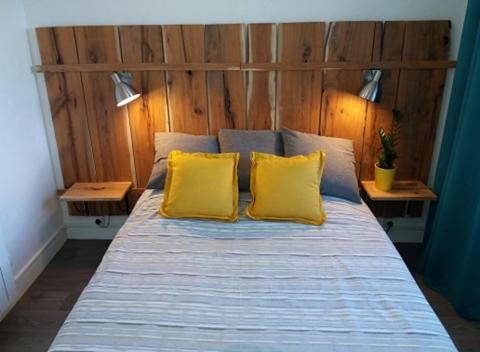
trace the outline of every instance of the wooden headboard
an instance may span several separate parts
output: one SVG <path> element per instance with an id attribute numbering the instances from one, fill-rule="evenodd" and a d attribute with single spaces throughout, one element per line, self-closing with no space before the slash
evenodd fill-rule
<path id="1" fill-rule="evenodd" d="M 81 181 L 133 181 L 135 188 L 144 188 L 151 171 L 154 153 L 153 135 L 158 131 L 175 131 L 199 134 L 216 134 L 220 128 L 253 129 L 276 129 L 282 126 L 311 133 L 354 139 L 359 179 L 372 179 L 374 161 L 379 147 L 376 132 L 379 126 L 391 127 L 391 109 L 396 108 L 404 114 L 399 151 L 398 178 L 427 180 L 430 165 L 446 71 L 452 64 L 448 59 L 450 25 L 448 21 L 360 22 L 309 23 L 116 26 L 93 26 L 37 28 L 37 36 L 42 62 L 38 69 L 44 71 L 65 186 Z M 122 108 L 116 108 L 111 72 L 123 70 L 133 73 L 133 86 L 143 93 L 142 98 Z M 384 68 L 379 104 L 370 104 L 354 95 L 363 84 L 363 68 Z"/>

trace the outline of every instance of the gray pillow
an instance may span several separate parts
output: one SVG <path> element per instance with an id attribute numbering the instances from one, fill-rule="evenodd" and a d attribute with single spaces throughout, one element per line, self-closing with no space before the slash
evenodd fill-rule
<path id="1" fill-rule="evenodd" d="M 347 139 L 321 136 L 295 131 L 285 128 L 281 130 L 284 146 L 285 156 L 292 156 L 302 154 L 307 154 L 319 150 L 325 151 L 326 155 L 326 160 L 320 187 L 320 193 L 337 197 L 360 203 L 361 199 L 359 194 L 358 183 L 355 170 L 355 160 L 352 141 Z"/>
<path id="2" fill-rule="evenodd" d="M 218 153 L 219 151 L 217 136 L 190 135 L 192 134 L 166 132 L 155 133 L 155 148 L 156 152 L 152 172 L 146 188 L 151 189 L 163 189 L 167 172 L 167 162 L 168 154 L 173 150 L 180 150 L 186 152 L 195 152 Z"/>
<path id="3" fill-rule="evenodd" d="M 281 134 L 278 132 L 267 130 L 258 131 L 221 129 L 218 134 L 218 138 L 221 152 L 236 152 L 240 153 L 240 158 L 238 168 L 238 172 L 239 190 L 246 192 L 250 191 L 250 153 L 254 151 L 259 152 L 283 156 L 283 146 Z"/>

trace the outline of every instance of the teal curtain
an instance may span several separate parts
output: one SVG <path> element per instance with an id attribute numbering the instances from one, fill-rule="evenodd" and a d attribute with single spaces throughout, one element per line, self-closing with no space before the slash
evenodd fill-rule
<path id="1" fill-rule="evenodd" d="M 455 76 L 435 180 L 434 189 L 439 196 L 439 201 L 431 207 L 428 218 L 423 265 L 425 283 L 448 298 L 460 315 L 472 319 L 480 319 L 480 24 L 480 0 L 470 0 L 467 9 Z"/>

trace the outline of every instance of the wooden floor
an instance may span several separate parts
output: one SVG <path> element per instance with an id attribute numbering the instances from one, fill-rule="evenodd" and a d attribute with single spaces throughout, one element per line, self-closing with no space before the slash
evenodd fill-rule
<path id="1" fill-rule="evenodd" d="M 69 240 L 4 320 L 0 324 L 0 352 L 9 352 L 46 351 L 81 292 L 93 274 L 109 244 L 109 241 L 79 240 Z M 457 315 L 450 304 L 442 297 L 424 285 L 420 274 L 414 271 L 420 251 L 418 245 L 397 245 L 399 250 L 425 295 L 452 337 L 455 343 L 460 351 L 480 351 L 480 323 L 463 319 Z"/>

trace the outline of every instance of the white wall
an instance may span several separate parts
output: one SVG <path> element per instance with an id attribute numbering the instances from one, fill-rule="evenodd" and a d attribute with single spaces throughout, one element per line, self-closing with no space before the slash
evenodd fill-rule
<path id="1" fill-rule="evenodd" d="M 0 233 L 11 263 L 11 268 L 17 281 L 17 288 L 20 294 L 37 273 L 43 269 L 41 263 L 45 264 L 50 258 L 45 256 L 45 250 L 62 230 L 63 220 L 56 194 L 56 186 L 34 76 L 31 70 L 31 63 L 24 10 L 21 1 L 11 0 L 1 0 L 0 5 L 0 68 L 2 66 L 0 90 L 0 169 Z M 33 269 L 29 264 L 40 264 Z"/>
<path id="2" fill-rule="evenodd" d="M 450 58 L 455 59 L 457 55 L 467 0 L 288 0 L 112 0 L 23 0 L 28 25 L 30 31 L 35 63 L 40 63 L 32 28 L 44 26 L 116 24 L 231 23 L 277 22 L 359 20 L 413 20 L 446 19 L 452 22 Z M 433 180 L 450 93 L 454 70 L 449 70 L 440 116 L 434 153 L 430 180 Z M 99 229 L 91 225 L 94 221 L 86 219 L 73 219 L 67 216 L 66 221 L 69 233 L 78 238 L 89 237 L 105 237 L 105 233 L 99 234 Z M 398 221 L 398 226 L 394 226 L 392 233 L 397 232 L 396 240 L 406 239 L 420 241 L 422 237 L 424 219 L 419 223 L 418 219 L 413 222 Z M 40 78 L 39 86 L 45 115 L 49 113 L 44 84 Z M 53 128 L 48 116 L 46 122 L 49 139 L 53 151 L 55 146 Z M 55 166 L 57 180 L 61 181 L 61 174 L 57 156 L 54 150 L 52 156 Z M 115 229 L 110 229 L 106 236 L 111 237 L 110 233 L 115 233 Z M 403 232 L 410 232 L 409 238 Z"/>
<path id="3" fill-rule="evenodd" d="M 458 46 L 458 40 L 466 7 L 467 0 L 299 0 L 133 0 L 24 0 L 28 24 L 31 28 L 44 26 L 111 24 L 140 24 L 233 23 L 315 21 L 360 20 L 405 20 L 450 19 L 452 23 L 453 52 L 456 53 Z"/>

